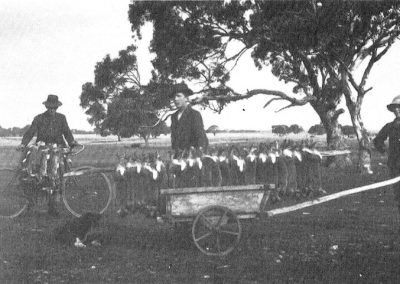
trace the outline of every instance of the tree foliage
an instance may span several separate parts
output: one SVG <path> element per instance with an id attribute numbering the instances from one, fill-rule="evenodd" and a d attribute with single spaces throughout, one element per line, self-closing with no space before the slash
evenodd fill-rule
<path id="1" fill-rule="evenodd" d="M 289 126 L 285 125 L 273 125 L 272 128 L 272 133 L 277 134 L 281 136 L 286 135 L 291 133 L 296 134 L 298 134 L 304 131 L 302 127 L 296 124 L 293 124 Z"/>
<path id="2" fill-rule="evenodd" d="M 211 125 L 206 131 L 206 133 L 213 133 L 214 137 L 216 134 L 216 133 L 220 131 L 220 128 L 216 125 Z"/>
<path id="3" fill-rule="evenodd" d="M 341 127 L 343 135 L 347 136 L 351 136 L 356 134 L 353 126 L 351 125 L 345 125 Z"/>
<path id="4" fill-rule="evenodd" d="M 300 126 L 296 124 L 292 124 L 289 128 L 289 130 L 291 133 L 298 134 L 305 131 L 304 130 L 301 126 Z"/>
<path id="5" fill-rule="evenodd" d="M 322 124 L 319 124 L 311 126 L 308 132 L 309 134 L 316 135 L 321 135 L 326 134 L 326 131 L 323 125 Z"/>
<path id="6" fill-rule="evenodd" d="M 156 54 L 153 64 L 158 73 L 171 80 L 179 78 L 194 80 L 202 86 L 199 91 L 202 95 L 196 102 L 206 105 L 217 111 L 221 111 L 227 103 L 259 95 L 274 96 L 266 102 L 265 107 L 272 102 L 280 100 L 288 101 L 288 105 L 283 108 L 308 104 L 317 112 L 327 133 L 327 142 L 334 146 L 340 135 L 338 117 L 345 111 L 337 106 L 344 95 L 358 138 L 362 140 L 364 131 L 360 113 L 363 97 L 370 89 L 366 88 L 367 78 L 374 64 L 383 57 L 400 34 L 400 11 L 397 1 L 310 1 L 231 1 L 227 3 L 220 1 L 137 1 L 130 4 L 129 17 L 135 37 L 140 38 L 141 28 L 145 22 L 153 23 L 154 31 L 150 49 Z M 293 94 L 289 95 L 279 91 L 266 89 L 249 89 L 244 93 L 240 93 L 229 87 L 230 74 L 244 54 L 250 54 L 259 70 L 269 67 L 274 75 L 284 82 L 293 84 Z M 357 81 L 354 75 L 358 65 L 363 67 L 361 79 Z"/>
<path id="7" fill-rule="evenodd" d="M 286 135 L 290 133 L 290 128 L 286 125 L 273 125 L 272 128 L 272 133 L 276 134 L 280 136 L 282 136 Z"/>
<path id="8" fill-rule="evenodd" d="M 81 106 L 86 109 L 86 113 L 89 117 L 89 121 L 101 135 L 105 135 L 114 134 L 120 137 L 130 137 L 134 135 L 140 136 L 146 140 L 151 136 L 157 136 L 165 131 L 165 122 L 160 123 L 153 127 L 159 120 L 158 116 L 157 103 L 161 105 L 166 103 L 160 103 L 157 95 L 154 85 L 142 86 L 140 82 L 140 76 L 137 65 L 137 58 L 135 54 L 136 47 L 132 45 L 119 52 L 119 56 L 113 60 L 108 54 L 101 61 L 96 64 L 94 72 L 95 74 L 94 82 L 87 82 L 82 86 L 81 101 Z"/>

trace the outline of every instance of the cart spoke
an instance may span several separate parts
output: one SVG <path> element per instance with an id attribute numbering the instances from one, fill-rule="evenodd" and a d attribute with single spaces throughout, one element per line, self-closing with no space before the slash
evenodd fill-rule
<path id="1" fill-rule="evenodd" d="M 221 251 L 220 237 L 218 233 L 216 236 L 217 239 L 216 240 L 218 253 L 222 252 Z"/>
<path id="2" fill-rule="evenodd" d="M 201 218 L 200 218 L 202 222 L 207 228 L 211 230 L 214 229 L 214 225 L 203 215 L 201 215 Z"/>
<path id="3" fill-rule="evenodd" d="M 224 211 L 224 213 L 219 219 L 216 226 L 217 228 L 220 227 L 221 224 L 223 219 L 227 216 L 227 211 Z"/>
<path id="4" fill-rule="evenodd" d="M 197 242 L 208 237 L 212 235 L 212 234 L 213 233 L 209 232 L 200 237 L 196 239 L 193 240 L 196 242 Z"/>
<path id="5" fill-rule="evenodd" d="M 233 235 L 237 236 L 241 233 L 232 231 L 221 230 L 220 228 L 219 233 L 220 233 L 232 235 Z"/>

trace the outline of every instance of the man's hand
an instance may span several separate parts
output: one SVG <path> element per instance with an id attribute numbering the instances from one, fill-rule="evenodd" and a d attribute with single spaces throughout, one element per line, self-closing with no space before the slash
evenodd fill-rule
<path id="1" fill-rule="evenodd" d="M 24 150 L 26 146 L 22 144 L 21 144 L 17 146 L 16 150 L 19 151 L 23 151 Z"/>

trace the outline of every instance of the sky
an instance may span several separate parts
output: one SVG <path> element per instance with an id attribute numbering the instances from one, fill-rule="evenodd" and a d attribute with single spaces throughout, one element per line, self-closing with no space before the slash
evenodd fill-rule
<path id="1" fill-rule="evenodd" d="M 39 0 L 0 0 L 0 127 L 7 128 L 15 126 L 22 127 L 31 123 L 33 117 L 45 110 L 42 102 L 46 100 L 48 94 L 57 94 L 63 104 L 58 111 L 66 115 L 71 129 L 92 130 L 83 109 L 79 105 L 82 84 L 94 81 L 94 65 L 108 54 L 113 57 L 117 56 L 118 51 L 133 43 L 128 16 L 128 6 L 131 0 Z M 259 96 L 231 104 L 220 115 L 208 110 L 200 109 L 203 117 L 205 128 L 215 124 L 224 129 L 245 129 L 270 130 L 273 124 L 299 124 L 306 129 L 319 122 L 319 118 L 310 106 L 296 107 L 276 113 L 285 103 L 273 103 L 266 108 L 262 108 L 270 97 Z M 378 130 L 387 122 L 393 119 L 393 114 L 387 111 L 386 106 L 395 96 L 400 95 L 400 45 L 398 41 L 374 67 L 366 85 L 374 88 L 365 97 L 362 112 L 365 127 L 370 130 Z M 248 53 L 239 63 L 232 75 L 230 85 L 239 92 L 244 92 L 248 89 L 263 88 L 278 90 L 291 94 L 292 86 L 280 82 L 266 69 L 257 71 Z M 150 77 L 151 66 L 149 63 L 151 56 L 148 51 L 148 44 L 151 38 L 151 27 L 148 25 L 138 52 L 139 66 L 143 85 Z M 338 121 L 343 125 L 351 124 L 347 109 Z"/>

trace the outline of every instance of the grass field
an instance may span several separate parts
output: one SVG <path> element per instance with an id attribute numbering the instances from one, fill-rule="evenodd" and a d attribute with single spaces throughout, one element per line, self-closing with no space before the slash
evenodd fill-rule
<path id="1" fill-rule="evenodd" d="M 0 220 L 0 283 L 7 283 L 400 283 L 399 269 L 400 263 L 399 214 L 390 188 L 382 188 L 350 196 L 312 207 L 260 221 L 244 221 L 244 236 L 237 250 L 223 258 L 211 258 L 202 254 L 185 234 L 179 234 L 171 224 L 160 224 L 139 214 L 120 219 L 115 213 L 115 203 L 106 213 L 96 232 L 102 236 L 102 246 L 78 249 L 72 246 L 63 246 L 53 241 L 52 230 L 72 217 L 60 203 L 58 207 L 62 213 L 60 218 L 52 218 L 43 213 L 46 208 L 45 204 L 40 204 L 32 213 L 13 220 Z M 341 169 L 323 169 L 323 183 L 325 190 L 331 193 L 387 179 L 387 169 L 380 164 L 385 164 L 385 158 L 373 152 L 372 175 L 362 176 L 352 167 Z M 116 162 L 115 153 L 125 150 L 132 151 L 130 140 L 119 143 L 112 141 L 95 142 L 86 140 L 87 150 L 75 159 L 75 164 L 111 165 Z M 230 141 L 249 143 L 272 137 L 247 137 L 243 134 L 231 137 L 210 137 L 211 143 L 226 143 Z M 3 165 L 14 157 L 13 143 L 2 146 L 0 153 Z M 169 146 L 167 136 L 151 142 L 151 150 L 158 148 L 165 153 Z M 287 200 L 278 204 L 268 204 L 268 209 L 295 204 L 295 200 Z"/>

